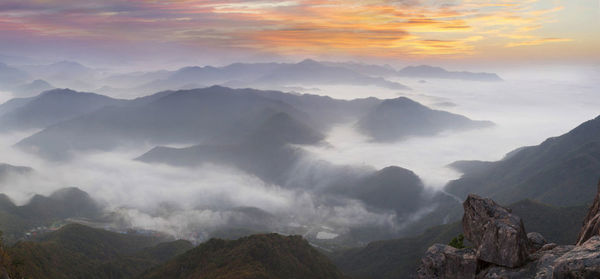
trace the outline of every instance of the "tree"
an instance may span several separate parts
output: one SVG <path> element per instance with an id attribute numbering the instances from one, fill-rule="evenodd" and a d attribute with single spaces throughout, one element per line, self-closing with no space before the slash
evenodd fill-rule
<path id="1" fill-rule="evenodd" d="M 462 234 L 460 234 L 456 237 L 455 237 L 450 241 L 449 246 L 451 246 L 455 248 L 460 249 L 466 248 L 464 244 L 464 235 Z"/>

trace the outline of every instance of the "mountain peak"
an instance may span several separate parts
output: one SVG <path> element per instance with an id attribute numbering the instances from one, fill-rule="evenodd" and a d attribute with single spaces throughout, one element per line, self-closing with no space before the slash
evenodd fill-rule
<path id="1" fill-rule="evenodd" d="M 317 61 L 309 58 L 308 58 L 306 59 L 305 59 L 298 63 L 298 64 L 309 65 L 318 65 L 322 64 Z"/>
<path id="2" fill-rule="evenodd" d="M 323 278 L 345 278 L 341 273 L 326 257 L 322 255 L 305 240 L 299 236 L 284 236 L 272 233 L 266 234 L 254 235 L 233 240 L 212 239 L 168 262 L 144 274 L 141 278 L 161 278 L 165 279 L 174 278 L 237 278 L 243 279 L 258 278 L 295 278 L 299 279 L 306 278 L 316 279 Z"/>

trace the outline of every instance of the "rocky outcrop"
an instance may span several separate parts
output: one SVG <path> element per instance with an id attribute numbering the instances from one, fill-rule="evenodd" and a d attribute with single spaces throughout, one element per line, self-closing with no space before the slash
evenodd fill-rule
<path id="1" fill-rule="evenodd" d="M 600 278 L 600 236 L 597 235 L 592 237 L 582 244 L 577 246 L 554 261 L 554 265 L 553 278 Z"/>
<path id="2" fill-rule="evenodd" d="M 458 249 L 445 245 L 437 244 L 429 248 L 417 271 L 418 278 L 443 279 L 463 278 L 492 279 L 532 278 L 541 279 L 586 278 L 600 278 L 600 233 L 599 229 L 600 211 L 600 184 L 599 191 L 588 214 L 576 245 L 558 245 L 554 243 L 547 243 L 542 235 L 534 232 L 526 234 L 523 224 L 520 218 L 511 213 L 510 209 L 501 206 L 489 199 L 482 198 L 471 194 L 464 203 L 463 229 L 465 237 L 473 244 L 475 248 Z"/>
<path id="3" fill-rule="evenodd" d="M 428 249 L 425 256 L 422 260 L 422 264 L 417 271 L 419 278 L 453 278 L 451 279 L 473 278 L 476 273 L 477 265 L 475 254 L 475 250 L 471 249 L 457 249 L 447 245 L 439 244 L 435 244 Z"/>
<path id="4" fill-rule="evenodd" d="M 585 219 L 584 220 L 583 227 L 579 234 L 577 241 L 577 245 L 581 245 L 593 236 L 600 234 L 600 181 L 598 187 L 598 193 L 595 198 L 593 203 Z"/>
<path id="5" fill-rule="evenodd" d="M 522 265 L 527 261 L 529 252 L 529 243 L 522 220 L 518 216 L 511 214 L 510 209 L 500 206 L 490 199 L 486 199 L 475 195 L 469 195 L 463 204 L 464 214 L 462 221 L 465 238 L 475 245 L 477 252 L 477 259 L 484 262 L 507 267 L 517 267 Z"/>
<path id="6" fill-rule="evenodd" d="M 529 241 L 530 252 L 534 252 L 540 250 L 543 246 L 547 244 L 547 242 L 545 238 L 539 233 L 535 232 L 531 232 L 527 234 L 528 243 Z"/>

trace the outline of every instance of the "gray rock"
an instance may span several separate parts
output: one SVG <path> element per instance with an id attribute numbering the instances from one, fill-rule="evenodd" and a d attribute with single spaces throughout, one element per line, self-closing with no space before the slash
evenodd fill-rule
<path id="1" fill-rule="evenodd" d="M 553 279 L 572 278 L 600 278 L 600 236 L 595 235 L 582 244 L 577 246 L 554 261 Z"/>
<path id="2" fill-rule="evenodd" d="M 551 249 L 548 243 L 547 245 L 543 246 L 547 248 L 547 250 L 541 249 L 536 253 L 531 256 L 535 259 L 534 265 L 535 264 L 537 270 L 535 276 L 536 279 L 551 279 L 553 274 L 554 267 L 554 263 L 556 259 L 573 249 L 575 247 L 572 245 L 568 245 L 558 246 L 555 244 Z"/>
<path id="3" fill-rule="evenodd" d="M 556 243 L 548 243 L 541 247 L 540 251 L 541 251 L 551 250 L 558 246 Z"/>
<path id="4" fill-rule="evenodd" d="M 513 215 L 509 209 L 496 204 L 493 200 L 484 198 L 471 194 L 467 198 L 463 204 L 464 212 L 462 223 L 465 237 L 475 245 L 477 252 L 476 256 L 478 260 L 496 265 L 514 268 L 524 265 L 527 261 L 529 253 L 529 241 L 526 234 L 523 223 L 520 217 Z"/>
<path id="5" fill-rule="evenodd" d="M 585 219 L 584 218 L 583 226 L 579 234 L 576 244 L 581 245 L 593 236 L 600 234 L 600 182 L 598 185 L 598 192 L 590 209 Z"/>
<path id="6" fill-rule="evenodd" d="M 536 266 L 534 263 L 530 263 L 518 268 L 509 268 L 497 266 L 491 266 L 483 270 L 477 274 L 476 279 L 510 279 L 533 278 L 536 273 Z"/>
<path id="7" fill-rule="evenodd" d="M 545 245 L 547 244 L 547 242 L 545 238 L 539 233 L 535 232 L 531 232 L 527 234 L 527 237 L 529 241 L 530 252 L 532 253 L 540 249 Z"/>
<path id="8" fill-rule="evenodd" d="M 427 251 L 425 256 L 421 259 L 421 263 L 417 270 L 417 278 L 424 279 L 462 279 L 475 278 L 477 263 L 474 250 L 469 248 L 463 249 L 457 249 L 448 245 L 438 244 L 434 244 Z"/>

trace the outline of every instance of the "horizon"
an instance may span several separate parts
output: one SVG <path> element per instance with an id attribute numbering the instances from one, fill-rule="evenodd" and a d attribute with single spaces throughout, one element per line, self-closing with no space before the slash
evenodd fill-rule
<path id="1" fill-rule="evenodd" d="M 496 3 L 481 1 L 389 1 L 385 0 L 361 1 L 250 1 L 246 0 L 224 1 L 117 1 L 113 0 L 93 1 L 47 1 L 27 0 L 3 2 L 0 6 L 0 34 L 4 39 L 0 47 L 0 54 L 29 57 L 39 61 L 73 60 L 98 67 L 127 63 L 140 68 L 163 65 L 211 65 L 220 66 L 237 62 L 291 62 L 309 58 L 332 61 L 354 61 L 366 63 L 398 65 L 430 64 L 481 68 L 485 65 L 495 67 L 530 64 L 537 65 L 598 65 L 600 61 L 600 39 L 596 34 L 600 27 L 600 2 L 593 0 L 569 1 L 503 1 Z"/>

